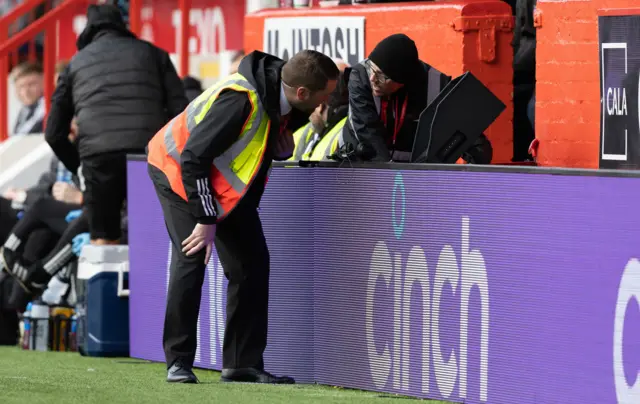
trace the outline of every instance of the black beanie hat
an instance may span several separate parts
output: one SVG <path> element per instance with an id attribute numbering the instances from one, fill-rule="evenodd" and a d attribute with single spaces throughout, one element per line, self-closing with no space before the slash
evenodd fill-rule
<path id="1" fill-rule="evenodd" d="M 414 41 L 405 34 L 395 34 L 386 38 L 379 42 L 369 56 L 369 60 L 376 64 L 384 74 L 394 81 L 405 85 L 414 79 L 420 65 L 417 48 Z"/>

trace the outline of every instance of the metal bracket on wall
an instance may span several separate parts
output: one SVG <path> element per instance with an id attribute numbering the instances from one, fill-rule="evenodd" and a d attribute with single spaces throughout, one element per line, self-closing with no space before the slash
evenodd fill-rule
<path id="1" fill-rule="evenodd" d="M 472 17 L 464 16 L 455 19 L 452 24 L 454 30 L 462 32 L 467 32 L 478 31 L 478 52 L 481 60 L 488 63 L 493 62 L 496 58 L 496 51 L 497 47 L 496 38 L 496 32 L 511 32 L 513 28 L 513 17 L 498 17 L 494 16 L 478 17 Z"/>

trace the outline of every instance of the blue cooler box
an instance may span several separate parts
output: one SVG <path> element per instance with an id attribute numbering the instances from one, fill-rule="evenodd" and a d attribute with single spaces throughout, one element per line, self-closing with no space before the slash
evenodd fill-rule
<path id="1" fill-rule="evenodd" d="M 78 351 L 84 356 L 121 357 L 129 357 L 129 333 L 128 246 L 119 245 L 111 246 L 101 246 L 87 245 L 83 249 L 79 259 L 76 285 L 77 297 L 77 337 Z"/>

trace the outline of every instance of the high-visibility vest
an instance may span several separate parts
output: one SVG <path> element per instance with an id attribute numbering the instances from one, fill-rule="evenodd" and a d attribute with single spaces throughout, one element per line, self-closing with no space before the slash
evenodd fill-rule
<path id="1" fill-rule="evenodd" d="M 160 169 L 168 179 L 172 190 L 186 201 L 188 200 L 182 180 L 180 156 L 192 131 L 205 117 L 220 93 L 224 90 L 230 90 L 247 93 L 252 106 L 251 112 L 239 137 L 227 150 L 213 161 L 210 177 L 214 202 L 216 207 L 218 219 L 221 219 L 230 213 L 243 197 L 259 171 L 267 146 L 271 122 L 255 88 L 241 75 L 236 73 L 208 89 L 190 103 L 184 111 L 173 119 L 153 137 L 148 146 L 148 163 Z"/>
<path id="2" fill-rule="evenodd" d="M 293 155 L 286 161 L 291 161 L 308 160 L 309 154 L 307 150 L 310 144 L 314 139 L 315 131 L 310 121 L 308 124 L 298 129 L 293 135 L 295 146 Z"/>
<path id="3" fill-rule="evenodd" d="M 340 121 L 322 138 L 314 148 L 309 159 L 312 161 L 330 160 L 326 157 L 335 153 L 339 149 L 339 144 L 345 124 L 348 118 L 346 117 Z"/>

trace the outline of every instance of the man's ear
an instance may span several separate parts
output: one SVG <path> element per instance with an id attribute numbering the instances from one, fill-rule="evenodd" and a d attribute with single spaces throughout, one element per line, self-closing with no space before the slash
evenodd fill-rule
<path id="1" fill-rule="evenodd" d="M 303 87 L 298 87 L 296 90 L 296 95 L 298 100 L 306 100 L 310 96 L 310 92 L 307 88 Z"/>

